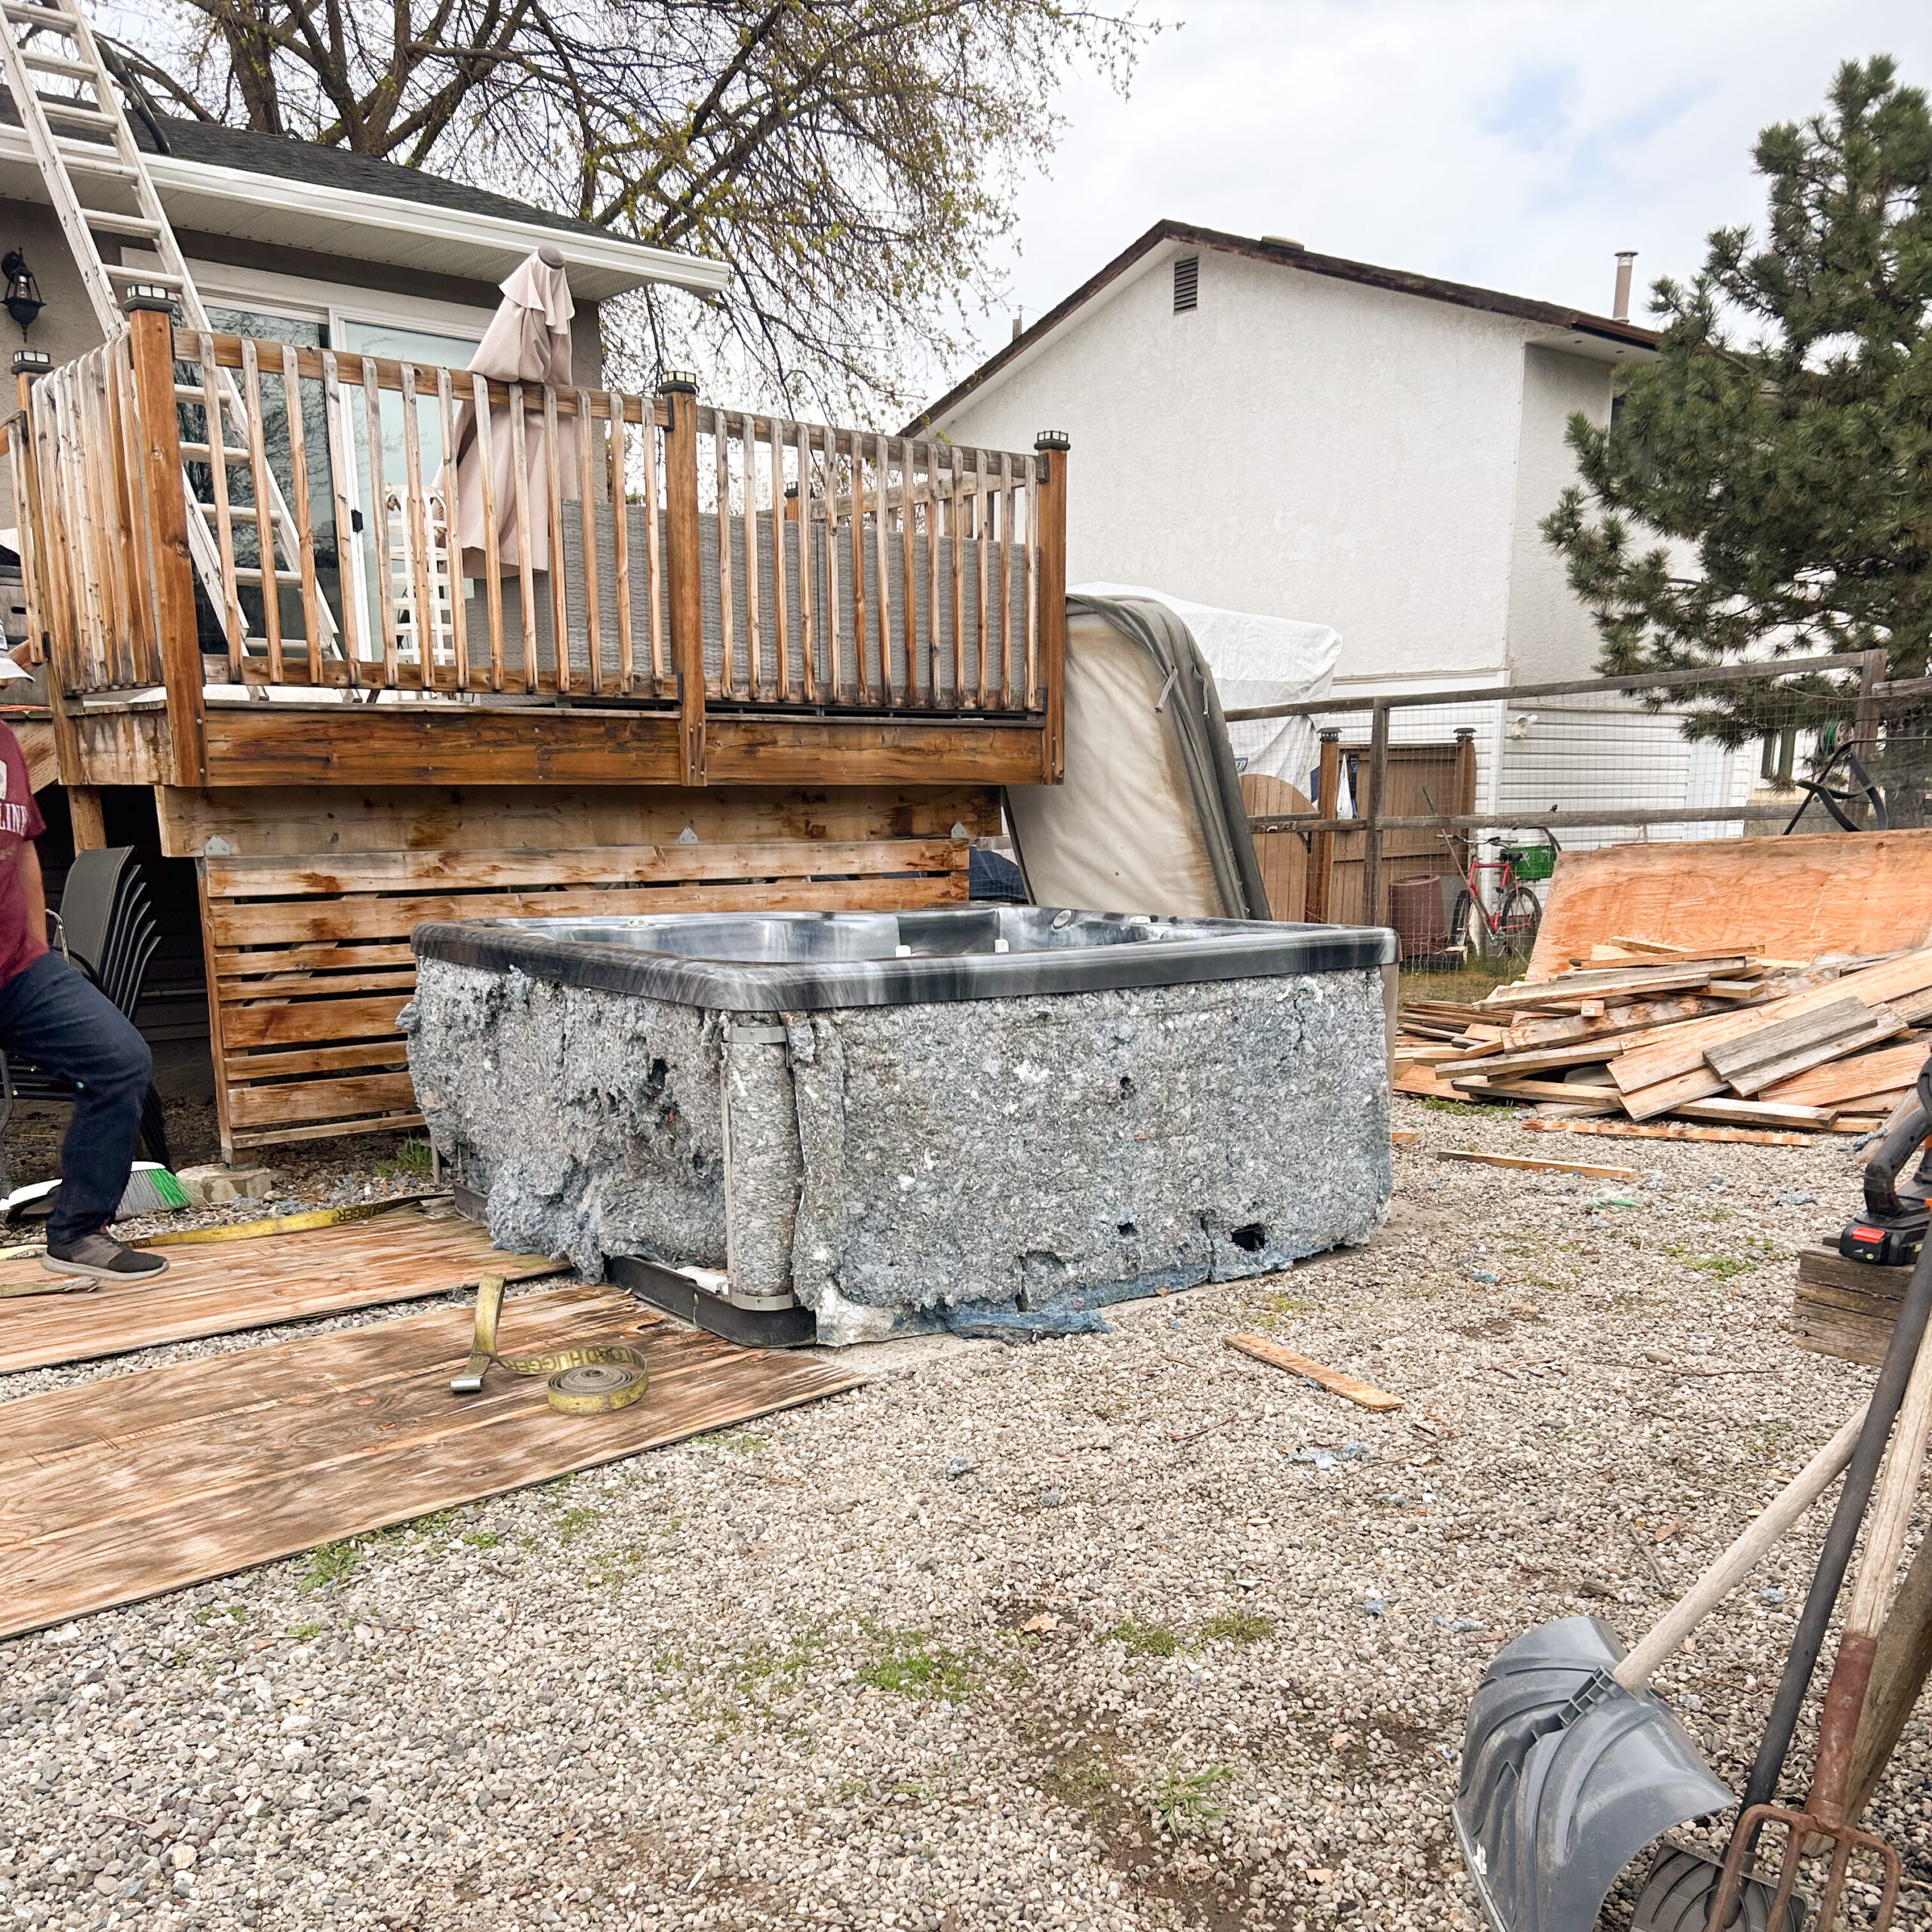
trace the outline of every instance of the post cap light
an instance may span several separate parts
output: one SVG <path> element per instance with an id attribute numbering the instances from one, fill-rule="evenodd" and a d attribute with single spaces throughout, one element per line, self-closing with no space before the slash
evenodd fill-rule
<path id="1" fill-rule="evenodd" d="M 1044 452 L 1049 451 L 1066 452 L 1070 449 L 1070 438 L 1066 432 L 1056 430 L 1047 430 L 1036 434 L 1034 446 L 1036 451 Z"/>
<path id="2" fill-rule="evenodd" d="M 698 378 L 694 372 L 680 370 L 666 370 L 660 376 L 657 386 L 658 392 L 672 392 L 697 395 L 699 388 Z"/>
<path id="3" fill-rule="evenodd" d="M 139 312 L 157 310 L 171 312 L 174 300 L 170 291 L 159 285 L 136 283 L 130 286 L 121 304 L 124 312 L 131 314 Z"/>
<path id="4" fill-rule="evenodd" d="M 12 371 L 14 375 L 32 377 L 45 374 L 51 369 L 51 356 L 47 352 L 23 349 L 14 352 L 12 358 Z"/>

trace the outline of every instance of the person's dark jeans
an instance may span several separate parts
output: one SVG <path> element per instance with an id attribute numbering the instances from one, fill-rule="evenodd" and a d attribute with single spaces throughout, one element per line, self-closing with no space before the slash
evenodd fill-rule
<path id="1" fill-rule="evenodd" d="M 0 1051 L 78 1085 L 72 1116 L 62 1149 L 63 1180 L 46 1232 L 51 1246 L 63 1246 L 109 1225 L 126 1188 L 152 1066 L 149 1046 L 135 1027 L 81 972 L 51 952 L 0 986 Z"/>

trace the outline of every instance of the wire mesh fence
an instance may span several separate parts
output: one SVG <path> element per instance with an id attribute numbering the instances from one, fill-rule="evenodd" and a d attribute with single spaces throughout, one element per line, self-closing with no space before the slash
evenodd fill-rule
<path id="1" fill-rule="evenodd" d="M 1426 930 L 1457 945 L 1524 953 L 1557 850 L 1651 841 L 1694 841 L 1924 826 L 1932 823 L 1932 679 L 1886 681 L 1883 654 L 1874 651 L 1623 678 L 1327 700 L 1229 713 L 1238 756 L 1244 733 L 1296 718 L 1309 727 L 1306 783 L 1244 780 L 1253 830 L 1275 917 L 1396 924 L 1407 943 Z"/>

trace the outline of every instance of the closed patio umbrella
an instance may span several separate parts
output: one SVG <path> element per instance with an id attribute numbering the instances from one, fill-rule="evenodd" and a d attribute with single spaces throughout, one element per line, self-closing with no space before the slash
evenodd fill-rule
<path id="1" fill-rule="evenodd" d="M 500 286 L 504 298 L 468 367 L 496 383 L 568 387 L 572 383 L 571 321 L 575 311 L 561 255 L 547 245 L 534 251 Z M 491 466 L 501 571 L 512 573 L 524 561 L 524 543 L 532 570 L 549 569 L 549 463 L 543 417 L 527 412 L 524 420 L 528 530 L 518 531 L 509 408 L 494 404 L 491 411 Z M 474 401 L 465 401 L 457 415 L 454 461 L 458 509 L 454 536 L 465 577 L 481 577 L 485 569 L 482 461 Z M 562 500 L 576 500 L 577 443 L 574 418 L 559 423 L 558 458 Z"/>

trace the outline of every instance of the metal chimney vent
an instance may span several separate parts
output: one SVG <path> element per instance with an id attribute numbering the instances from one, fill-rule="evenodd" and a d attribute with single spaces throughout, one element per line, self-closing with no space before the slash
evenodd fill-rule
<path id="1" fill-rule="evenodd" d="M 1174 265 L 1174 312 L 1177 314 L 1195 310 L 1198 307 L 1198 257 L 1193 255 L 1175 259 Z"/>

